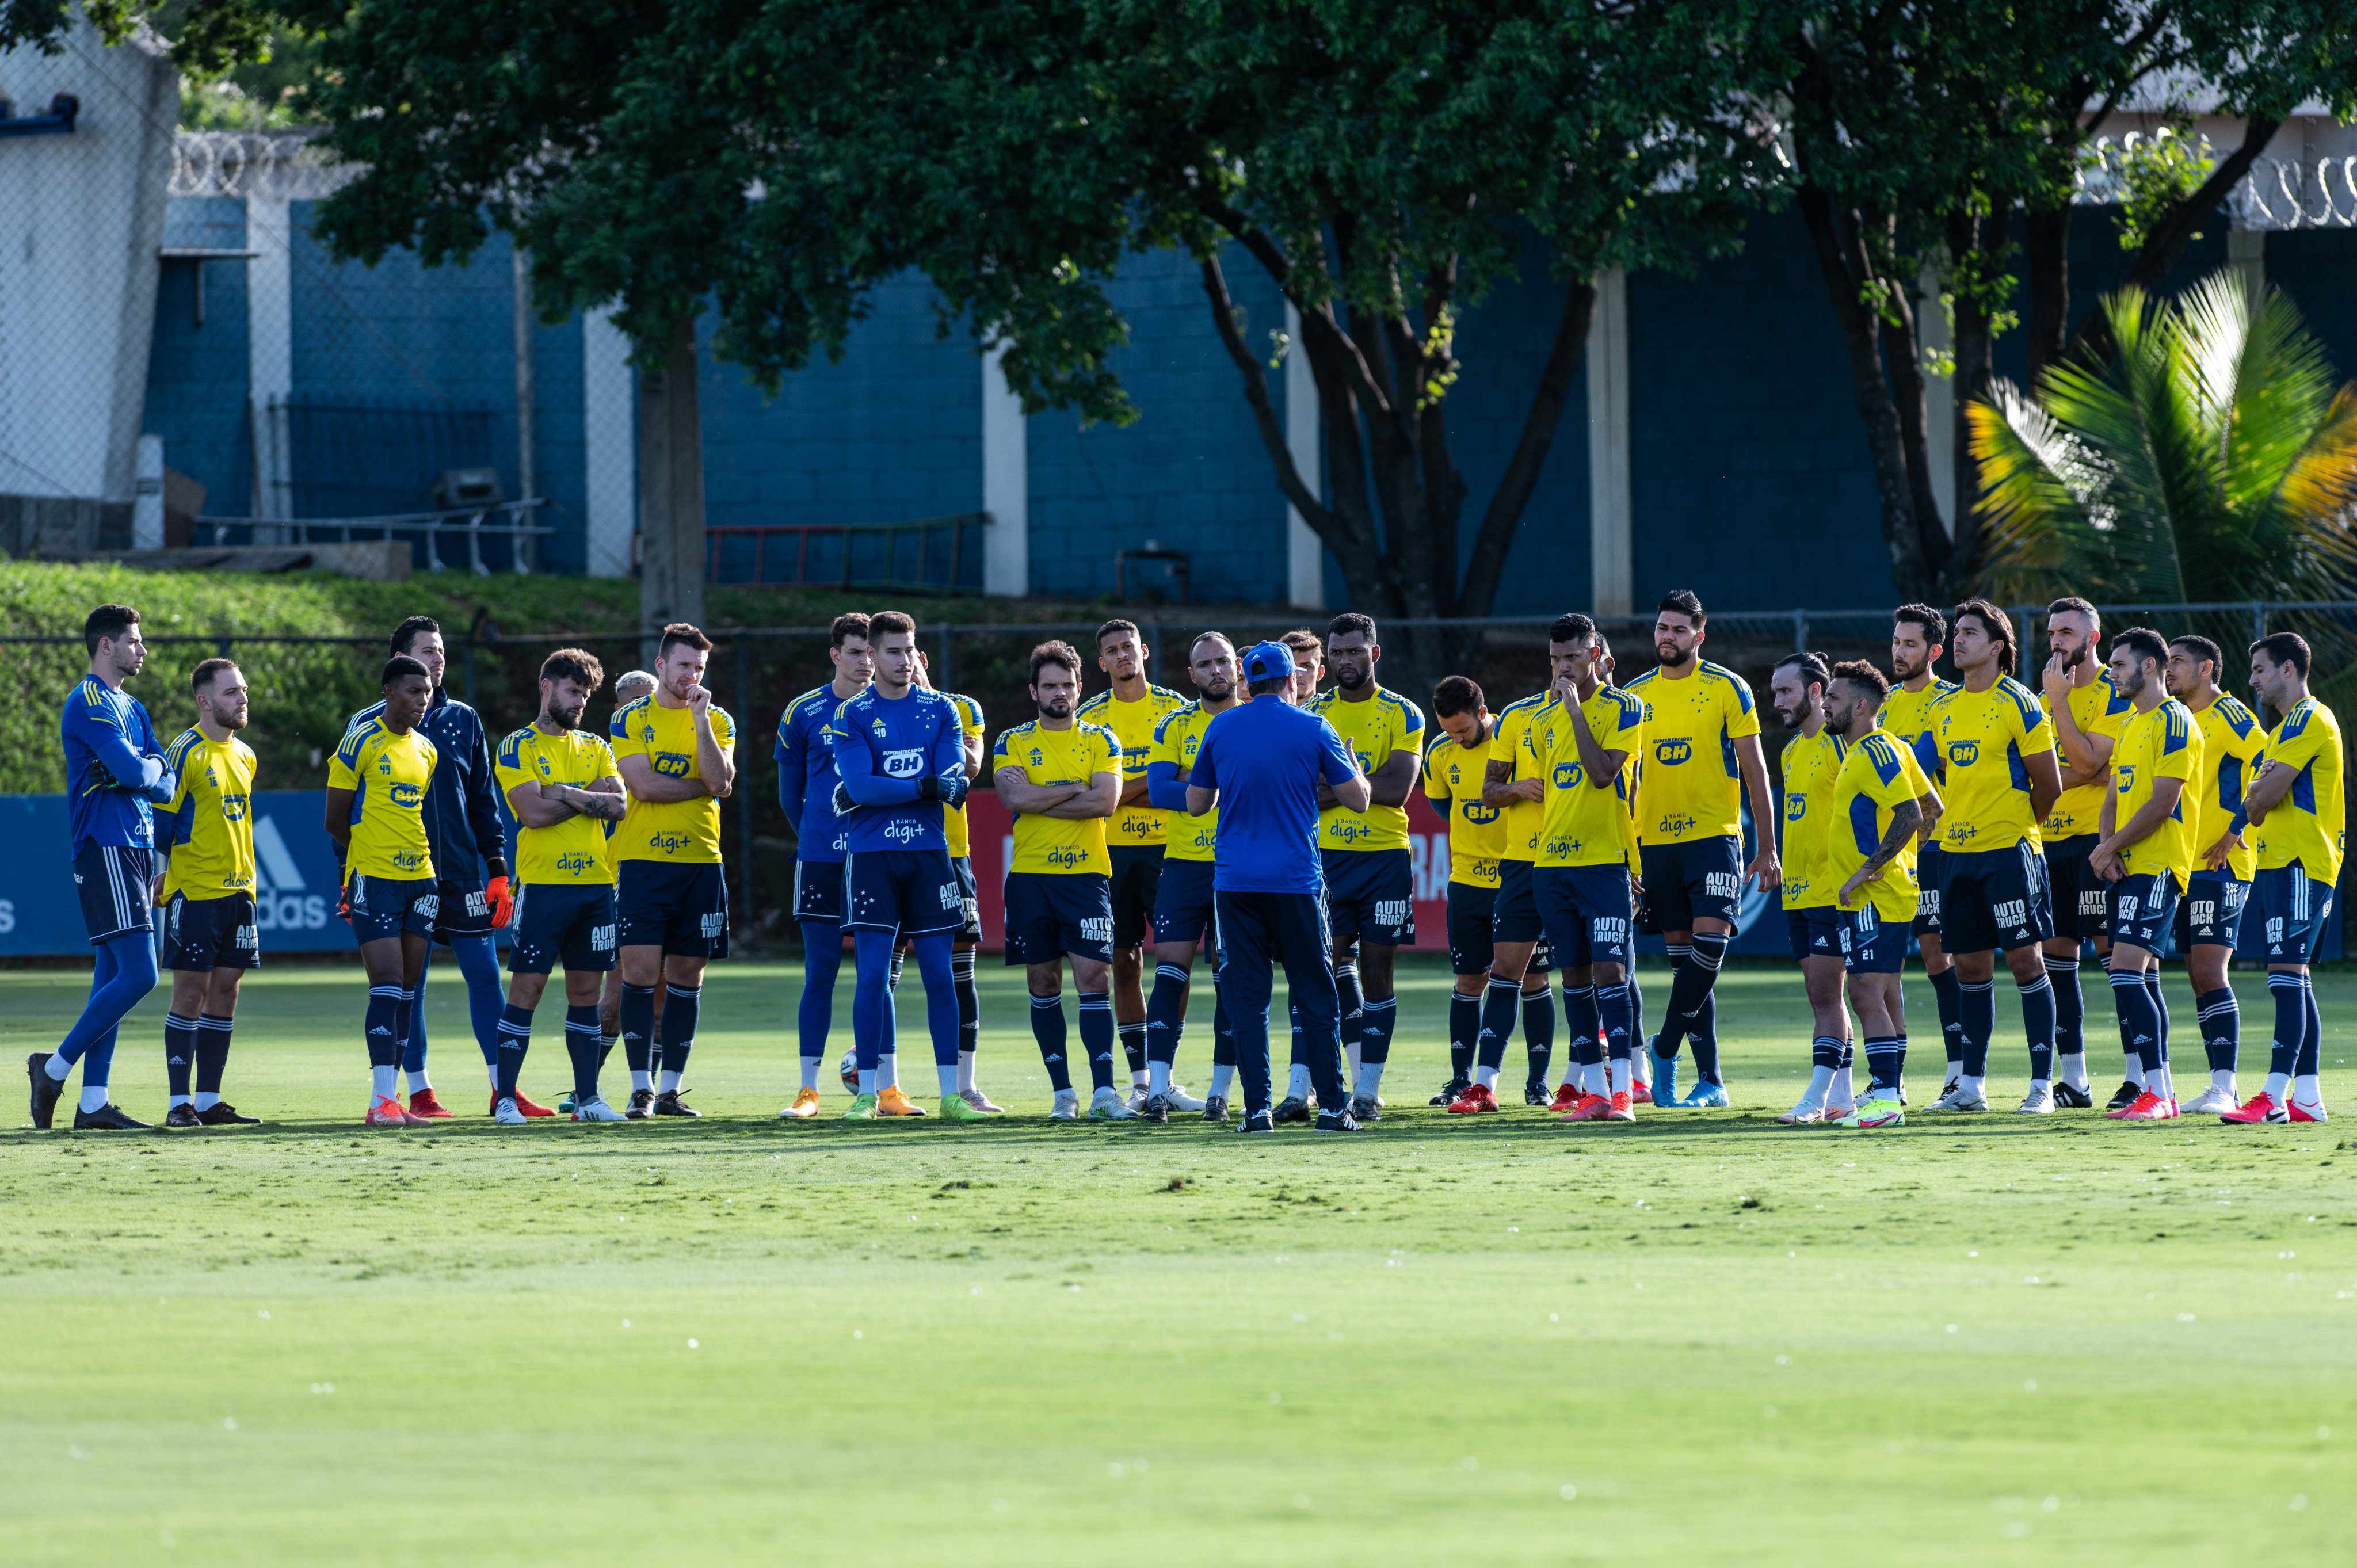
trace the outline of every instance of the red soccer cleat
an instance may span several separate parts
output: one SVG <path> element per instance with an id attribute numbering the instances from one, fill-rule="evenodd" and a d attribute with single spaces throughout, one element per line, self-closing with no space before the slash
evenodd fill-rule
<path id="1" fill-rule="evenodd" d="M 410 1115 L 420 1122 L 452 1118 L 453 1113 L 438 1101 L 431 1088 L 414 1092 L 411 1095 L 407 1109 Z"/>
<path id="2" fill-rule="evenodd" d="M 1653 1104 L 1651 1082 L 1641 1082 L 1633 1083 L 1631 1092 L 1631 1104 L 1642 1104 L 1650 1106 Z"/>
<path id="3" fill-rule="evenodd" d="M 2222 1113 L 2220 1119 L 2222 1123 L 2237 1124 L 2283 1123 L 2290 1120 L 2289 1113 L 2263 1089 L 2243 1103 L 2237 1110 Z"/>
<path id="4" fill-rule="evenodd" d="M 2119 1119 L 2140 1122 L 2150 1122 L 2178 1118 L 2179 1112 L 2174 1099 L 2165 1099 L 2147 1090 L 2119 1114 Z"/>
<path id="5" fill-rule="evenodd" d="M 2320 1100 L 2311 1102 L 2303 1102 L 2294 1098 L 2288 1104 L 2288 1120 L 2295 1123 L 2320 1123 L 2329 1121 L 2327 1111 Z"/>
<path id="6" fill-rule="evenodd" d="M 1632 1094 L 1630 1090 L 1614 1093 L 1597 1120 L 1623 1122 L 1633 1122 L 1635 1119 L 1632 1107 Z"/>
<path id="7" fill-rule="evenodd" d="M 1591 1122 L 1604 1119 L 1611 1107 L 1612 1101 L 1605 1096 L 1589 1093 L 1584 1095 L 1568 1113 L 1560 1119 L 1572 1122 Z"/>
<path id="8" fill-rule="evenodd" d="M 2158 1098 L 2147 1089 L 2140 1089 L 2136 1096 L 2126 1103 L 2105 1110 L 2103 1113 L 2107 1119 L 2127 1119 L 2136 1109 Z M 2140 1116 L 2139 1120 L 2151 1119 Z"/>
<path id="9" fill-rule="evenodd" d="M 1467 1086 L 1447 1108 L 1447 1113 L 1462 1115 L 1497 1112 L 1500 1109 L 1493 1091 L 1491 1088 L 1478 1083 Z"/>
<path id="10" fill-rule="evenodd" d="M 523 1094 L 519 1089 L 513 1096 L 518 1108 L 526 1118 L 556 1118 L 560 1113 L 554 1109 L 535 1102 Z M 494 1096 L 494 1112 L 496 1109 L 496 1096 Z"/>
<path id="11" fill-rule="evenodd" d="M 402 1107 L 398 1101 L 390 1097 L 378 1097 L 372 1101 L 364 1119 L 364 1125 L 371 1127 L 402 1127 L 424 1124 L 424 1119 L 411 1114 Z"/>
<path id="12" fill-rule="evenodd" d="M 1574 1079 L 1567 1078 L 1556 1090 L 1547 1110 L 1557 1114 L 1567 1112 L 1577 1108 L 1585 1096 Z"/>

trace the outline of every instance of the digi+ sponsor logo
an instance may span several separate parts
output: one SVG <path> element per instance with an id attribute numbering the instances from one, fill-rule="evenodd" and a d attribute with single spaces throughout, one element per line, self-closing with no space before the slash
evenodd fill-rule
<path id="1" fill-rule="evenodd" d="M 1156 831 L 1157 823 L 1135 817 L 1125 817 L 1117 823 L 1117 831 L 1122 834 L 1142 840 L 1150 836 Z"/>
<path id="2" fill-rule="evenodd" d="M 1347 815 L 1338 815 L 1329 820 L 1329 831 L 1332 837 L 1347 844 L 1354 843 L 1372 835 L 1374 831 L 1372 824 Z"/>
<path id="3" fill-rule="evenodd" d="M 554 864 L 554 868 L 561 873 L 576 875 L 587 873 L 597 868 L 598 864 L 597 857 L 587 854 L 568 853 L 557 857 Z"/>
<path id="4" fill-rule="evenodd" d="M 688 847 L 693 843 L 689 834 L 674 832 L 656 832 L 649 834 L 646 843 L 646 847 L 665 854 L 675 854 Z"/>
<path id="5" fill-rule="evenodd" d="M 887 824 L 884 836 L 892 842 L 903 843 L 911 843 L 924 836 L 927 831 L 927 823 L 904 821 L 896 821 Z"/>
<path id="6" fill-rule="evenodd" d="M 1060 870 L 1075 870 L 1085 865 L 1090 858 L 1090 851 L 1067 846 L 1060 846 L 1048 852 L 1045 857 L 1046 863 L 1051 867 Z"/>

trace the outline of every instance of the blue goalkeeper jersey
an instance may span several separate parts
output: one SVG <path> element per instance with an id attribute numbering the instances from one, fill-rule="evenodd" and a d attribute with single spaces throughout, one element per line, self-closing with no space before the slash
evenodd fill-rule
<path id="1" fill-rule="evenodd" d="M 61 718 L 61 740 L 66 761 L 72 852 L 78 854 L 86 844 L 149 847 L 154 845 L 154 804 L 170 800 L 176 786 L 145 704 L 125 692 L 113 690 L 95 676 L 86 676 L 66 697 Z"/>
<path id="2" fill-rule="evenodd" d="M 873 687 L 840 705 L 832 720 L 828 736 L 840 785 L 836 806 L 848 822 L 843 845 L 849 853 L 947 848 L 942 806 L 961 798 L 966 786 L 961 722 L 955 703 L 940 693 L 914 686 L 900 699 L 888 701 Z M 943 779 L 940 798 L 923 801 L 918 795 L 919 779 L 930 775 Z"/>
<path id="3" fill-rule="evenodd" d="M 794 699 L 781 715 L 772 754 L 779 766 L 779 801 L 797 834 L 796 858 L 810 863 L 838 863 L 844 858 L 848 821 L 837 816 L 834 797 L 838 780 L 830 739 L 832 720 L 844 699 L 836 698 L 831 682 Z"/>

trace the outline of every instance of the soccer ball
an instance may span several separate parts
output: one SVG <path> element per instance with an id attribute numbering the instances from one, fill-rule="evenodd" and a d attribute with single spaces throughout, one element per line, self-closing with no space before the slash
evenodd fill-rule
<path id="1" fill-rule="evenodd" d="M 845 1050 L 838 1063 L 838 1072 L 841 1082 L 846 1090 L 856 1094 L 858 1090 L 859 1074 L 856 1059 L 856 1048 Z"/>

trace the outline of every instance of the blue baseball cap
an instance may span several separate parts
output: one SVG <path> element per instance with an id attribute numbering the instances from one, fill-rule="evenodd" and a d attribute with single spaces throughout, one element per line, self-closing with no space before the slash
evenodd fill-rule
<path id="1" fill-rule="evenodd" d="M 1267 640 L 1254 645 L 1245 651 L 1243 662 L 1244 678 L 1247 683 L 1279 678 L 1289 678 L 1297 671 L 1290 649 L 1282 641 Z"/>

